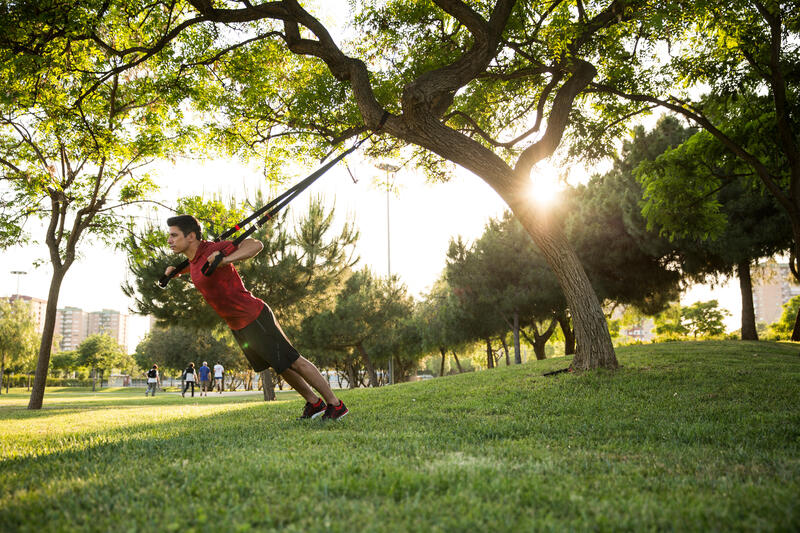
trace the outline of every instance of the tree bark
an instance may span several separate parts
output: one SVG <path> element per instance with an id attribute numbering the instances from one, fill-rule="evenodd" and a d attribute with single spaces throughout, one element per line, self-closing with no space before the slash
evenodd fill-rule
<path id="1" fill-rule="evenodd" d="M 571 355 L 575 353 L 575 338 L 570 324 L 570 320 L 565 311 L 563 310 L 556 316 L 565 339 L 565 355 Z"/>
<path id="2" fill-rule="evenodd" d="M 364 362 L 369 377 L 370 387 L 378 387 L 379 385 L 377 373 L 373 364 L 362 343 L 357 344 L 357 348 Z"/>
<path id="3" fill-rule="evenodd" d="M 440 377 L 444 376 L 445 365 L 446 357 L 446 350 L 442 347 L 440 347 L 440 352 L 442 357 L 439 376 Z"/>
<path id="4" fill-rule="evenodd" d="M 791 338 L 792 341 L 800 341 L 800 308 L 796 317 L 796 318 Z"/>
<path id="5" fill-rule="evenodd" d="M 758 340 L 758 337 L 755 320 L 750 263 L 749 261 L 742 261 L 737 266 L 742 302 L 741 331 L 741 340 Z"/>
<path id="6" fill-rule="evenodd" d="M 550 323 L 547 330 L 541 335 L 538 333 L 538 329 L 535 324 L 533 325 L 534 335 L 534 350 L 537 360 L 542 360 L 546 359 L 546 344 L 552 335 L 555 329 L 557 323 L 557 319 L 553 318 Z"/>
<path id="7" fill-rule="evenodd" d="M 499 339 L 503 347 L 505 356 L 506 366 L 510 366 L 510 356 L 509 349 L 508 345 L 506 341 L 505 334 L 504 334 L 499 337 Z"/>
<path id="8" fill-rule="evenodd" d="M 264 397 L 264 401 L 276 401 L 276 395 L 274 390 L 274 386 L 272 373 L 269 368 L 268 368 L 260 373 L 261 381 Z"/>
<path id="9" fill-rule="evenodd" d="M 514 314 L 513 330 L 514 332 L 514 354 L 515 364 L 522 364 L 521 358 L 520 337 L 519 329 L 520 331 L 519 315 L 516 311 Z"/>
<path id="10" fill-rule="evenodd" d="M 349 384 L 349 389 L 354 389 L 358 387 L 359 378 L 357 369 L 352 361 L 345 361 L 345 370 Z"/>
<path id="11" fill-rule="evenodd" d="M 460 364 L 460 362 L 457 355 L 455 351 L 453 351 L 455 350 L 451 351 L 453 355 L 459 371 L 459 373 L 463 373 L 463 370 Z"/>
<path id="12" fill-rule="evenodd" d="M 4 376 L 5 368 L 5 356 L 2 361 L 2 363 L 0 363 L 0 394 L 2 394 L 2 389 Z"/>
<path id="13" fill-rule="evenodd" d="M 58 300 L 61 285 L 67 269 L 58 267 L 54 263 L 52 276 L 49 290 L 42 335 L 33 384 L 28 409 L 38 409 L 42 407 L 54 333 Z"/>
<path id="14" fill-rule="evenodd" d="M 489 369 L 494 368 L 494 360 L 492 347 L 491 341 L 487 336 L 486 340 L 487 362 L 487 368 Z"/>

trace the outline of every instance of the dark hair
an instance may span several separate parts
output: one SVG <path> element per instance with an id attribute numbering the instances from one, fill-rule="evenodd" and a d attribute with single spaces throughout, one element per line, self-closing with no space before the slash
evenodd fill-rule
<path id="1" fill-rule="evenodd" d="M 189 363 L 189 367 L 194 368 L 194 364 L 195 363 L 191 362 Z"/>
<path id="2" fill-rule="evenodd" d="M 157 364 L 154 364 L 152 368 L 155 369 L 159 368 L 158 367 Z"/>
<path id="3" fill-rule="evenodd" d="M 186 237 L 191 233 L 194 232 L 198 240 L 202 240 L 202 229 L 197 219 L 190 215 L 176 215 L 178 216 L 171 217 L 167 219 L 167 226 L 177 226 Z"/>

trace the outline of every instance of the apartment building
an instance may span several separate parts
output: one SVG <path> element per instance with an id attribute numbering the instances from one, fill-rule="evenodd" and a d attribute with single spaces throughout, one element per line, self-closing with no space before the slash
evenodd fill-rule
<path id="1" fill-rule="evenodd" d="M 117 311 L 108 309 L 92 312 L 86 312 L 79 308 L 68 306 L 57 310 L 54 332 L 60 350 L 65 351 L 75 350 L 88 336 L 100 333 L 105 333 L 113 338 L 127 351 L 128 333 L 128 316 Z M 27 302 L 30 306 L 32 315 L 35 321 L 37 335 L 43 332 L 47 301 L 24 295 L 13 295 L 8 299 L 13 302 L 18 299 Z"/>
<path id="2" fill-rule="evenodd" d="M 127 350 L 127 322 L 128 316 L 117 311 L 108 309 L 103 309 L 105 310 L 88 313 L 87 328 L 87 336 L 100 333 L 104 333 L 110 336 L 116 340 L 118 344 Z"/>
<path id="3" fill-rule="evenodd" d="M 41 334 L 43 330 L 47 304 L 47 300 L 44 300 L 28 296 L 16 294 L 10 297 L 9 301 L 13 302 L 16 300 L 21 300 L 28 303 L 31 310 L 31 314 L 34 319 L 37 334 Z"/>
<path id="4" fill-rule="evenodd" d="M 791 273 L 788 263 L 767 262 L 758 266 L 754 271 L 753 288 L 753 297 L 756 322 L 762 322 L 768 324 L 775 322 L 781 317 L 783 310 L 781 306 L 795 296 L 800 295 L 800 285 L 796 283 Z"/>
<path id="5" fill-rule="evenodd" d="M 67 351 L 75 350 L 87 336 L 88 317 L 86 312 L 79 308 L 73 307 L 66 307 L 57 310 L 55 332 L 55 334 L 60 336 L 60 350 Z"/>

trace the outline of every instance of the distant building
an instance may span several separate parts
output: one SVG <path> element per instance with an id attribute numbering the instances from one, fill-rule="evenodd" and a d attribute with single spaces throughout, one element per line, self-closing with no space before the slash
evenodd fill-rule
<path id="1" fill-rule="evenodd" d="M 767 262 L 759 265 L 753 278 L 753 298 L 756 321 L 770 324 L 779 320 L 782 314 L 782 306 L 794 296 L 800 295 L 800 285 L 794 282 L 788 263 Z"/>
<path id="2" fill-rule="evenodd" d="M 626 342 L 651 342 L 655 336 L 655 322 L 649 317 L 638 323 L 620 329 L 619 336 L 625 339 Z"/>
<path id="3" fill-rule="evenodd" d="M 88 313 L 87 328 L 87 336 L 104 333 L 115 339 L 119 345 L 123 347 L 127 353 L 127 322 L 128 316 L 117 311 L 106 309 L 105 310 Z"/>
<path id="4" fill-rule="evenodd" d="M 60 349 L 63 351 L 71 351 L 76 349 L 87 336 L 88 317 L 86 312 L 79 308 L 73 307 L 66 307 L 57 310 L 55 332 L 56 334 L 61 336 Z"/>
<path id="5" fill-rule="evenodd" d="M 8 301 L 13 302 L 16 300 L 21 300 L 29 303 L 31 309 L 31 313 L 35 321 L 36 333 L 40 335 L 43 331 L 46 311 L 47 302 L 48 301 L 32 297 L 18 294 L 10 297 Z"/>

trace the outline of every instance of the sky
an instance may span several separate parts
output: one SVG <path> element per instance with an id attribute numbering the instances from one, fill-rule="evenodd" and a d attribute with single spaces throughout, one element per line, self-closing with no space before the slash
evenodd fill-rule
<path id="1" fill-rule="evenodd" d="M 458 234 L 471 241 L 480 236 L 489 218 L 501 215 L 506 205 L 484 181 L 459 168 L 449 183 L 430 184 L 412 169 L 401 169 L 396 175 L 397 191 L 388 195 L 389 231 L 387 236 L 387 191 L 376 183 L 386 178 L 385 173 L 354 154 L 348 160 L 348 167 L 340 163 L 294 201 L 293 206 L 302 211 L 312 195 L 321 195 L 328 205 L 335 204 L 338 222 L 353 218 L 360 233 L 356 254 L 379 275 L 387 274 L 389 258 L 392 273 L 399 275 L 411 294 L 419 297 L 431 286 L 443 270 L 449 240 Z M 91 246 L 86 248 L 67 274 L 59 297 L 59 307 L 72 306 L 88 311 L 111 309 L 130 314 L 131 301 L 122 293 L 120 286 L 127 274 L 124 254 L 99 246 Z M 174 204 L 173 198 L 193 194 L 233 196 L 239 200 L 253 193 L 263 180 L 258 171 L 234 161 L 218 159 L 209 161 L 183 160 L 157 168 L 156 179 L 163 183 L 162 188 L 154 197 L 167 204 Z M 9 249 L 4 254 L 4 273 L 0 277 L 0 297 L 18 293 L 47 299 L 51 271 L 48 264 L 35 269 L 34 261 L 48 257 L 45 247 L 26 246 Z M 740 297 L 736 280 L 714 288 L 706 286 L 693 286 L 681 299 L 684 304 L 716 298 L 731 314 L 725 322 L 729 330 L 739 329 Z M 147 318 L 133 315 L 129 319 L 128 350 L 133 351 L 150 326 Z M 554 170 L 545 168 L 537 183 L 557 189 Z M 280 189 L 286 188 L 315 169 L 309 168 Z M 10 271 L 25 271 L 27 275 L 12 275 Z"/>

